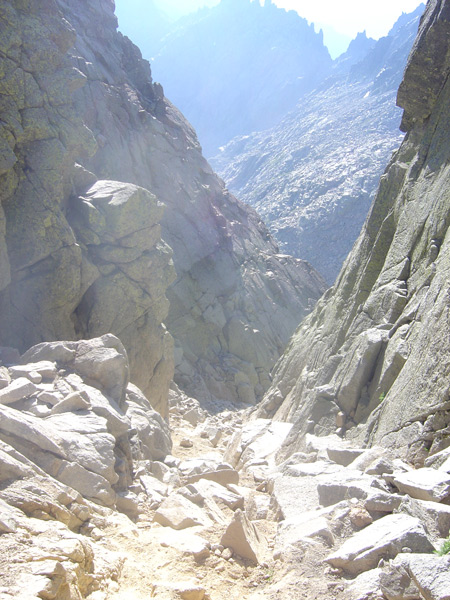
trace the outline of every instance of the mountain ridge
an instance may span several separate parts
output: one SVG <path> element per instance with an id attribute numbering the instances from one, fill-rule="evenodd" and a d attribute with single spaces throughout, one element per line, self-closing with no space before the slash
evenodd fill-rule
<path id="1" fill-rule="evenodd" d="M 423 5 L 410 15 L 403 15 L 388 36 L 374 43 L 360 34 L 346 53 L 334 62 L 332 74 L 312 92 L 305 96 L 295 109 L 275 128 L 238 138 L 228 144 L 211 162 L 233 192 L 257 209 L 285 252 L 308 259 L 332 284 L 364 221 L 375 193 L 379 178 L 393 150 L 397 148 L 402 136 L 398 129 L 401 119 L 400 112 L 395 106 L 395 99 L 406 61 L 416 33 Z"/>

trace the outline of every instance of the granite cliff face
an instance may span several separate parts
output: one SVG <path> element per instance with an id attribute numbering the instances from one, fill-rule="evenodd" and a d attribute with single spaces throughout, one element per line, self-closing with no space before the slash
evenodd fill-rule
<path id="1" fill-rule="evenodd" d="M 0 299 L 1 343 L 23 350 L 44 340 L 67 339 L 111 333 L 119 335 L 130 351 L 132 379 L 151 395 L 153 404 L 165 414 L 167 407 L 167 390 L 174 370 L 170 339 L 161 323 L 169 310 L 165 292 L 174 277 L 170 251 L 160 240 L 161 203 L 149 192 L 134 185 L 102 181 L 75 162 L 95 152 L 97 145 L 93 135 L 72 105 L 73 92 L 85 83 L 86 76 L 71 65 L 68 51 L 75 43 L 76 33 L 53 1 L 42 1 L 23 5 L 12 2 L 2 4 L 2 79 L 1 133 L 2 145 L 2 260 L 1 295 Z M 94 8 L 80 3 L 77 7 L 95 15 Z"/>
<path id="2" fill-rule="evenodd" d="M 257 209 L 284 251 L 308 260 L 332 284 L 358 235 L 373 200 L 380 177 L 394 151 L 403 139 L 398 129 L 401 113 L 395 105 L 395 98 L 424 7 L 422 4 L 413 14 L 402 16 L 387 36 L 376 42 L 361 34 L 351 43 L 348 51 L 333 63 L 332 74 L 314 90 L 301 99 L 296 108 L 272 129 L 238 137 L 227 145 L 211 162 L 237 196 Z"/>
<path id="3" fill-rule="evenodd" d="M 37 0 L 24 6 L 7 1 L 2 8 L 2 105 L 1 150 L 2 204 L 1 227 L 1 343 L 22 350 L 45 340 L 89 338 L 112 332 L 123 341 L 129 356 L 132 381 L 140 386 L 164 416 L 167 412 L 167 392 L 174 371 L 173 340 L 162 323 L 167 323 L 174 338 L 178 382 L 199 390 L 201 398 L 252 402 L 269 386 L 269 372 L 300 318 L 309 310 L 324 288 L 321 277 L 304 262 L 278 255 L 278 249 L 258 217 L 229 194 L 203 158 L 193 129 L 164 97 L 162 87 L 152 82 L 149 67 L 133 44 L 117 32 L 113 1 L 73 2 Z M 167 287 L 176 279 L 168 242 L 173 247 L 177 278 L 166 298 Z"/>
<path id="4" fill-rule="evenodd" d="M 378 444 L 395 449 L 420 466 L 426 457 L 449 445 L 448 429 L 450 422 L 449 386 L 448 373 L 450 362 L 447 339 L 449 300 L 448 296 L 449 242 L 449 134 L 450 8 L 449 0 L 433 0 L 428 3 L 398 96 L 399 103 L 404 110 L 402 125 L 408 134 L 382 178 L 376 198 L 364 227 L 335 284 L 325 295 L 314 311 L 301 325 L 276 370 L 273 387 L 262 405 L 261 413 L 294 422 L 293 430 L 284 447 L 284 454 L 290 454 L 301 448 L 306 431 L 327 434 L 340 426 L 339 433 L 369 445 Z"/>
<path id="5" fill-rule="evenodd" d="M 222 0 L 217 6 L 206 8 L 175 23 L 170 32 L 162 41 L 157 52 L 144 41 L 140 48 L 146 58 L 152 58 L 152 70 L 156 79 L 164 83 L 166 93 L 195 127 L 206 156 L 214 156 L 220 147 L 237 135 L 247 134 L 274 125 L 296 104 L 300 97 L 313 88 L 329 70 L 332 62 L 321 35 L 314 32 L 314 25 L 310 25 L 294 11 L 286 11 L 267 0 L 262 7 L 260 2 L 248 0 Z"/>

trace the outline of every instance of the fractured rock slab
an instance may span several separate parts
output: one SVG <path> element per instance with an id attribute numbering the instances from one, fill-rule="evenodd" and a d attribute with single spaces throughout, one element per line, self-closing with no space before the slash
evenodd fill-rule
<path id="1" fill-rule="evenodd" d="M 405 513 L 420 519 L 430 534 L 441 538 L 445 538 L 449 535 L 450 527 L 450 506 L 434 502 L 415 499 L 406 497 L 398 508 L 398 512 Z"/>
<path id="2" fill-rule="evenodd" d="M 354 470 L 346 469 L 335 473 L 320 481 L 317 487 L 320 503 L 325 506 L 330 506 L 348 498 L 365 499 L 379 491 L 386 491 L 380 481 L 376 478 Z"/>
<path id="3" fill-rule="evenodd" d="M 408 557 L 408 563 L 409 571 L 414 582 L 425 600 L 450 600 L 450 557 L 446 556 L 444 557 L 416 555 L 412 555 Z"/>
<path id="4" fill-rule="evenodd" d="M 38 392 L 38 390 L 35 385 L 27 377 L 19 377 L 11 382 L 8 386 L 0 390 L 0 404 L 8 405 L 30 396 Z"/>
<path id="5" fill-rule="evenodd" d="M 381 559 L 392 559 L 406 546 L 414 552 L 425 553 L 433 552 L 434 548 L 427 536 L 422 524 L 419 520 L 408 515 L 397 514 L 384 517 L 355 534 L 350 538 L 335 552 L 326 559 L 333 567 L 342 569 L 352 575 L 356 575 L 376 567 Z"/>
<path id="6" fill-rule="evenodd" d="M 198 525 L 209 526 L 213 523 L 201 508 L 184 496 L 178 493 L 174 493 L 164 500 L 154 515 L 154 521 L 164 526 L 177 530 L 183 529 Z"/>
<path id="7" fill-rule="evenodd" d="M 210 554 L 210 544 L 200 536 L 185 530 L 175 531 L 169 528 L 164 528 L 156 533 L 159 541 L 162 546 L 169 546 L 185 554 L 191 554 L 198 560 L 208 557 Z"/>
<path id="8" fill-rule="evenodd" d="M 442 502 L 450 502 L 450 474 L 429 468 L 421 468 L 419 469 L 410 471 L 406 473 L 395 473 L 387 478 L 402 492 L 418 499 L 427 501 Z"/>
<path id="9" fill-rule="evenodd" d="M 231 521 L 221 539 L 221 543 L 225 548 L 230 548 L 238 555 L 245 559 L 248 559 L 259 564 L 264 560 L 266 541 L 255 525 L 246 516 L 239 508 L 235 513 L 233 520 Z"/>

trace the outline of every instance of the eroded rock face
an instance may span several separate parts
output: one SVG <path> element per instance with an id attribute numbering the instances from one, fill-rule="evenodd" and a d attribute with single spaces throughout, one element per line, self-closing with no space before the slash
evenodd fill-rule
<path id="1" fill-rule="evenodd" d="M 270 384 L 268 374 L 297 324 L 324 289 L 323 279 L 305 262 L 282 256 L 257 216 L 230 196 L 203 158 L 194 131 L 165 98 L 161 86 L 152 82 L 149 66 L 129 40 L 118 33 L 113 3 L 54 0 L 35 1 L 22 6 L 6 1 L 1 18 L 6 33 L 2 37 L 3 53 L 1 153 L 0 276 L 1 343 L 24 350 L 41 341 L 98 336 L 110 332 L 120 337 L 129 353 L 131 377 L 163 415 L 167 415 L 167 394 L 174 367 L 172 338 L 161 323 L 165 321 L 174 337 L 178 382 L 205 400 L 220 399 L 253 404 Z M 175 277 L 169 248 L 161 240 L 160 220 L 163 219 L 163 239 L 173 247 L 177 278 L 170 292 L 170 310 L 165 294 Z M 164 218 L 161 203 L 167 206 Z"/>
<path id="2" fill-rule="evenodd" d="M 365 225 L 334 286 L 300 327 L 275 375 L 274 386 L 263 405 L 261 416 L 274 415 L 295 422 L 285 447 L 287 455 L 301 449 L 304 432 L 311 429 L 320 434 L 336 429 L 338 410 L 345 414 L 339 416 L 339 433 L 350 435 L 355 423 L 366 423 L 353 432 L 362 442 L 396 448 L 420 466 L 430 450 L 432 454 L 447 446 L 446 438 L 449 423 L 448 376 L 450 357 L 446 341 L 448 301 L 449 237 L 449 147 L 448 143 L 450 90 L 448 80 L 450 67 L 448 47 L 450 31 L 448 2 L 429 2 L 399 97 L 405 108 L 405 122 L 410 123 L 405 141 L 393 158 L 381 182 L 377 196 Z M 434 71 L 422 70 L 421 85 L 414 72 L 423 61 L 431 61 L 435 51 L 444 75 L 436 78 Z M 413 112 L 422 95 L 427 98 L 428 116 Z"/>
<path id="3" fill-rule="evenodd" d="M 254 403 L 269 385 L 269 373 L 302 316 L 308 312 L 325 287 L 322 279 L 306 262 L 282 255 L 257 215 L 230 195 L 204 159 L 195 133 L 179 112 L 164 97 L 161 86 L 152 83 L 149 66 L 132 43 L 116 31 L 112 5 L 93 3 L 89 9 L 80 10 L 79 3 L 59 1 L 59 5 L 78 34 L 73 52 L 73 64 L 86 76 L 87 84 L 74 94 L 76 108 L 95 135 L 99 148 L 93 157 L 82 161 L 84 166 L 104 178 L 130 181 L 147 189 L 166 205 L 162 223 L 163 239 L 172 247 L 177 278 L 168 293 L 170 308 L 166 323 L 175 340 L 176 383 L 187 393 L 204 401 L 219 399 L 227 402 Z M 97 61 L 100 54 L 105 62 Z"/>
<path id="4" fill-rule="evenodd" d="M 174 277 L 170 251 L 160 238 L 161 203 L 146 190 L 130 184 L 100 180 L 75 163 L 79 158 L 94 153 L 97 147 L 94 137 L 72 106 L 72 94 L 86 82 L 86 76 L 70 64 L 68 51 L 75 43 L 76 33 L 52 0 L 22 4 L 4 2 L 1 15 L 2 35 L 1 165 L 0 287 L 1 343 L 23 350 L 44 340 L 93 337 L 110 332 L 120 336 L 129 351 L 132 378 L 152 399 L 153 405 L 166 415 L 169 382 L 173 374 L 172 340 L 161 324 L 167 315 L 169 305 L 164 293 Z"/>

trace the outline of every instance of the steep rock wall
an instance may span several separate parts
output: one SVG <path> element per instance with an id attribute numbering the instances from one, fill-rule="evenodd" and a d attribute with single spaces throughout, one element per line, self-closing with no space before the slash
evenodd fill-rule
<path id="1" fill-rule="evenodd" d="M 377 443 L 398 449 L 419 465 L 426 456 L 449 445 L 450 405 L 450 357 L 448 343 L 449 318 L 450 204 L 450 148 L 448 143 L 450 106 L 450 2 L 446 0 L 429 0 L 399 93 L 399 102 L 405 110 L 403 121 L 407 136 L 382 178 L 376 198 L 366 223 L 333 288 L 327 292 L 314 311 L 301 325 L 276 371 L 274 385 L 266 397 L 259 413 L 295 422 L 283 454 L 290 454 L 302 447 L 304 432 L 328 433 L 341 426 L 339 432 L 369 445 Z"/>
<path id="2" fill-rule="evenodd" d="M 170 251 L 160 240 L 161 203 L 147 191 L 132 185 L 100 180 L 74 162 L 95 152 L 97 145 L 93 135 L 72 106 L 72 93 L 86 82 L 86 76 L 72 66 L 68 52 L 75 42 L 77 34 L 52 0 L 36 0 L 27 3 L 3 2 L 0 14 L 0 111 L 0 188 L 1 204 L 0 229 L 0 344 L 12 346 L 22 351 L 39 342 L 57 339 L 74 339 L 84 336 L 92 337 L 110 332 L 120 336 L 129 351 L 132 380 L 142 387 L 162 413 L 166 414 L 168 386 L 173 374 L 172 339 L 161 325 L 169 310 L 165 290 L 174 277 Z"/>
<path id="3" fill-rule="evenodd" d="M 166 205 L 163 221 L 163 238 L 173 249 L 177 279 L 168 292 L 170 310 L 166 323 L 175 340 L 176 381 L 188 393 L 205 401 L 223 400 L 253 403 L 270 384 L 269 373 L 299 321 L 310 309 L 325 287 L 322 279 L 306 262 L 278 254 L 278 248 L 257 215 L 230 195 L 203 157 L 195 133 L 179 112 L 164 97 L 161 86 L 153 84 L 148 63 L 142 59 L 138 49 L 117 31 L 112 2 L 67 2 L 59 0 L 59 6 L 77 32 L 72 64 L 87 78 L 87 84 L 75 93 L 76 109 L 97 139 L 98 149 L 94 157 L 83 159 L 83 165 L 103 178 L 130 181 L 147 189 Z M 82 335 L 92 334 L 89 328 Z"/>

